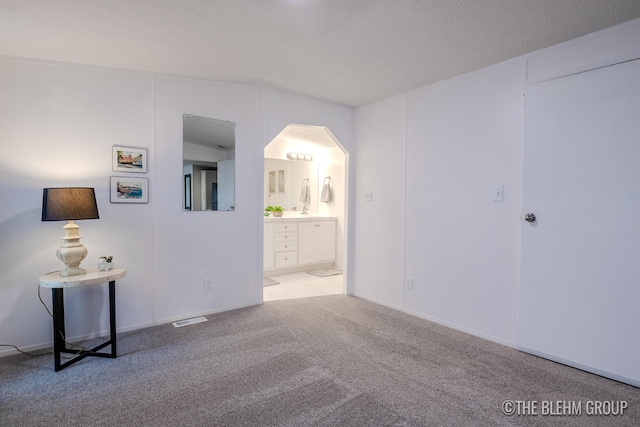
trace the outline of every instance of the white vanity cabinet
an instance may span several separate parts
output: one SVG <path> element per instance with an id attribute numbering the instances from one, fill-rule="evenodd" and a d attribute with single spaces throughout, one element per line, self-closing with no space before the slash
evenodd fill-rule
<path id="1" fill-rule="evenodd" d="M 271 222 L 265 222 L 264 224 L 263 263 L 263 269 L 271 269 L 275 267 L 275 245 L 274 224 Z"/>
<path id="2" fill-rule="evenodd" d="M 327 266 L 336 261 L 336 237 L 337 223 L 336 218 L 266 218 L 264 224 L 264 258 L 263 267 L 265 271 L 283 273 L 309 270 L 315 264 Z"/>
<path id="3" fill-rule="evenodd" d="M 336 261 L 336 220 L 317 220 L 319 221 L 299 222 L 298 227 L 299 242 L 298 249 L 298 264 L 303 265 Z"/>
<path id="4" fill-rule="evenodd" d="M 274 224 L 275 238 L 274 253 L 275 251 L 275 268 L 283 268 L 294 267 L 297 263 L 297 238 L 298 240 L 297 225 L 295 222 L 286 222 L 284 223 L 278 223 Z"/>

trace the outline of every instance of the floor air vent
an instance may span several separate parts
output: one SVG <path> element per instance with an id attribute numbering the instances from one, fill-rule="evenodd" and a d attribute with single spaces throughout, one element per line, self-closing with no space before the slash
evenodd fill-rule
<path id="1" fill-rule="evenodd" d="M 172 323 L 174 327 L 181 327 L 195 324 L 205 322 L 208 320 L 204 317 L 198 317 L 194 318 L 177 321 Z"/>

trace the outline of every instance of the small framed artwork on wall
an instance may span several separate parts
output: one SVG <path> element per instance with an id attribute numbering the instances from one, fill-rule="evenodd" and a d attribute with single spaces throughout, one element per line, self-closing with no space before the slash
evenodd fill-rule
<path id="1" fill-rule="evenodd" d="M 112 167 L 113 171 L 144 173 L 147 173 L 147 150 L 142 148 L 118 146 L 113 146 L 112 153 Z"/>
<path id="2" fill-rule="evenodd" d="M 112 176 L 110 186 L 110 199 L 111 203 L 148 203 L 148 179 L 146 178 Z"/>

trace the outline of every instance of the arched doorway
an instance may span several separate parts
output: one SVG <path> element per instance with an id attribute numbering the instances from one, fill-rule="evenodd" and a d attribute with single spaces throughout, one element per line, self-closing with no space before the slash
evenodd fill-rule
<path id="1" fill-rule="evenodd" d="M 347 155 L 343 147 L 327 127 L 290 124 L 277 135 L 264 149 L 264 206 L 281 206 L 284 212 L 282 217 L 266 216 L 264 226 L 263 269 L 264 301 L 334 294 L 344 294 L 346 286 L 342 272 L 346 270 L 347 254 L 346 224 L 347 200 Z"/>

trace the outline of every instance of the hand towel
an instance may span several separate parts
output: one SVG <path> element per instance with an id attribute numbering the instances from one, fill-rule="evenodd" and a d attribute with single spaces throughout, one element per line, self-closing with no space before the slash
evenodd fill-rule
<path id="1" fill-rule="evenodd" d="M 303 183 L 301 190 L 300 199 L 300 201 L 304 203 L 302 204 L 306 204 L 310 203 L 311 198 L 310 197 L 310 191 L 309 187 L 308 182 L 306 179 Z"/>
<path id="2" fill-rule="evenodd" d="M 323 189 L 321 195 L 321 202 L 327 203 L 331 201 L 331 193 L 330 184 L 326 182 L 323 186 Z"/>

